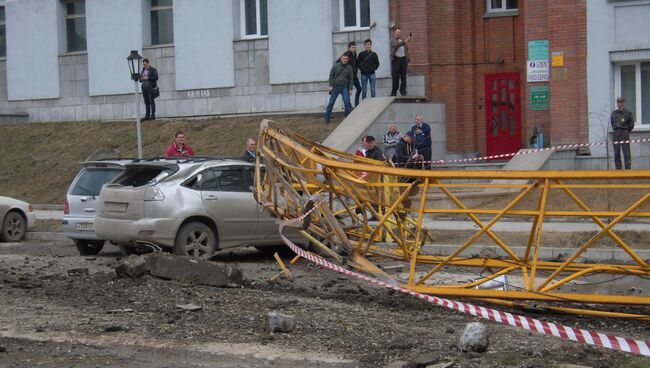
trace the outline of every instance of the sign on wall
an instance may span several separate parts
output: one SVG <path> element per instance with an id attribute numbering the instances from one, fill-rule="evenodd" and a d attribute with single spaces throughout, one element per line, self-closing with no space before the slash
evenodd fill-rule
<path id="1" fill-rule="evenodd" d="M 528 42 L 527 82 L 544 82 L 549 81 L 550 68 L 549 57 L 549 44 L 548 40 L 534 40 Z"/>
<path id="2" fill-rule="evenodd" d="M 563 52 L 553 52 L 552 55 L 552 66 L 555 67 L 560 67 L 564 66 L 564 59 Z"/>
<path id="3" fill-rule="evenodd" d="M 549 105 L 550 95 L 549 86 L 530 86 L 530 110 L 549 110 Z"/>

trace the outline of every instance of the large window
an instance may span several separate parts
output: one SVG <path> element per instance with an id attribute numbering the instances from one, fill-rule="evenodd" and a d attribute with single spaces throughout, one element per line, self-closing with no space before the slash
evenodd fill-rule
<path id="1" fill-rule="evenodd" d="M 5 12 L 5 8 L 4 6 L 0 6 L 0 57 L 6 57 L 6 31 Z"/>
<path id="2" fill-rule="evenodd" d="M 498 12 L 503 11 L 518 10 L 518 0 L 487 0 L 487 12 Z"/>
<path id="3" fill-rule="evenodd" d="M 67 47 L 68 52 L 84 51 L 87 49 L 86 32 L 85 0 L 67 0 L 64 2 L 65 8 Z"/>
<path id="4" fill-rule="evenodd" d="M 630 111 L 634 116 L 635 122 L 642 124 L 650 124 L 650 61 L 640 62 L 622 63 L 616 65 L 616 89 L 615 87 L 616 96 L 621 96 L 625 98 L 625 108 Z"/>
<path id="5" fill-rule="evenodd" d="M 172 0 L 151 0 L 151 45 L 171 44 L 174 42 L 173 37 L 173 4 Z"/>
<path id="6" fill-rule="evenodd" d="M 370 0 L 340 0 L 341 27 L 342 29 L 357 28 L 365 28 L 370 26 Z"/>
<path id="7" fill-rule="evenodd" d="M 242 34 L 242 38 L 254 38 L 268 35 L 268 23 L 267 0 L 241 0 L 241 14 Z"/>

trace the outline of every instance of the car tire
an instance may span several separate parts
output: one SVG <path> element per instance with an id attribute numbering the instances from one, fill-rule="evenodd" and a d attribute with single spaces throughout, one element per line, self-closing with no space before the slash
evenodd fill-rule
<path id="1" fill-rule="evenodd" d="M 9 242 L 16 242 L 20 241 L 24 238 L 26 231 L 27 226 L 27 222 L 25 218 L 19 213 L 15 211 L 10 211 L 12 212 L 8 212 L 2 222 L 2 232 L 0 236 L 4 241 Z"/>
<path id="2" fill-rule="evenodd" d="M 174 254 L 184 256 L 189 256 L 195 259 L 207 259 L 211 257 L 217 248 L 217 242 L 216 237 L 212 229 L 206 224 L 199 222 L 191 222 L 182 226 L 177 234 L 174 245 Z"/>
<path id="3" fill-rule="evenodd" d="M 105 240 L 84 240 L 76 239 L 74 241 L 77 248 L 81 256 L 96 255 L 100 253 L 104 246 Z"/>

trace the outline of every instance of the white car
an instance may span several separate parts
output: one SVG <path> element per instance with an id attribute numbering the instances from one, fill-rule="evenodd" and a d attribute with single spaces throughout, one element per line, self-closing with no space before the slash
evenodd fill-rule
<path id="1" fill-rule="evenodd" d="M 9 197 L 0 196 L 0 211 L 1 227 L 0 240 L 8 242 L 17 242 L 23 239 L 27 230 L 31 228 L 35 225 L 36 216 L 32 207 L 29 203 Z"/>

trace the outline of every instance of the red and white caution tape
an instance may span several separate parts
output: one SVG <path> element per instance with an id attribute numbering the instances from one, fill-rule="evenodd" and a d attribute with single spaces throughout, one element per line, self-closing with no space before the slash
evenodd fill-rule
<path id="1" fill-rule="evenodd" d="M 650 142 L 650 138 L 641 138 L 643 139 L 626 140 L 622 141 L 606 142 L 605 141 L 592 143 L 569 144 L 556 146 L 545 148 L 524 150 L 516 152 L 510 153 L 477 157 L 460 159 L 448 160 L 417 161 L 412 163 L 420 165 L 428 163 L 433 164 L 464 163 L 469 162 L 483 161 L 509 158 L 522 155 L 553 150 L 557 150 L 579 148 L 595 146 L 602 146 L 608 144 L 620 144 L 643 143 Z M 395 163 L 396 166 L 402 166 L 406 164 L 402 162 L 400 163 Z"/>
<path id="2" fill-rule="evenodd" d="M 590 345 L 646 356 L 650 356 L 650 341 L 644 341 L 614 336 L 592 331 L 557 324 L 480 306 L 424 294 L 402 288 L 335 265 L 316 255 L 305 251 L 285 237 L 282 232 L 284 227 L 291 224 L 298 224 L 318 206 L 316 206 L 307 213 L 298 218 L 282 221 L 279 228 L 281 238 L 292 251 L 316 264 L 345 275 L 360 279 L 366 282 L 397 291 L 426 301 L 432 304 L 450 309 L 466 314 L 522 329 Z"/>

